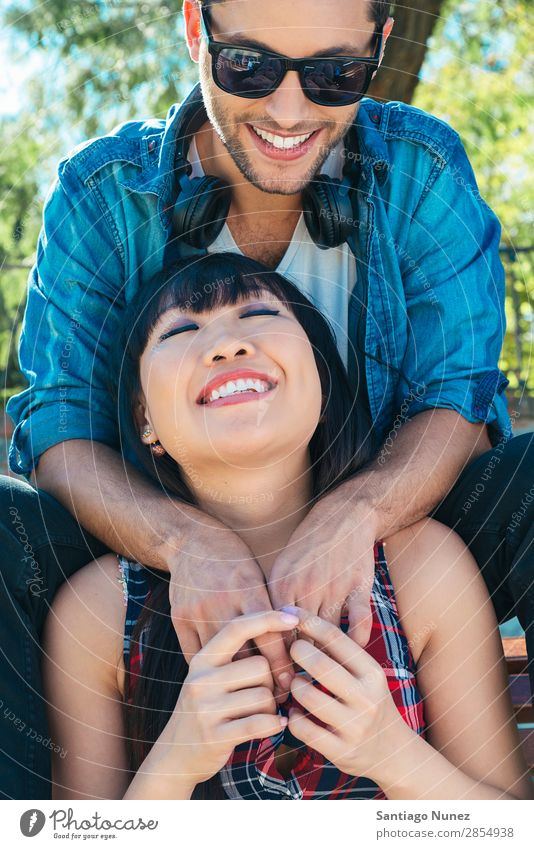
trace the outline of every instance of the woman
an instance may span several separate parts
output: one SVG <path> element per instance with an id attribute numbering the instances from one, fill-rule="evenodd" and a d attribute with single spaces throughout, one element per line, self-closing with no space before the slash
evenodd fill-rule
<path id="1" fill-rule="evenodd" d="M 430 519 L 389 537 L 387 562 L 382 544 L 376 545 L 372 637 L 365 651 L 349 639 L 345 614 L 339 628 L 301 610 L 260 612 L 231 620 L 186 665 L 169 614 L 168 577 L 110 553 L 85 567 L 60 589 L 47 622 L 45 675 L 52 739 L 63 754 L 52 762 L 56 798 L 527 798 L 531 787 L 519 747 L 495 617 L 478 569 L 459 537 Z M 315 500 L 358 470 L 367 459 L 366 424 L 353 400 L 331 330 L 319 311 L 287 280 L 244 257 L 224 253 L 174 267 L 143 288 L 128 309 L 112 366 L 118 381 L 118 411 L 124 445 L 155 483 L 227 524 L 247 542 L 268 581 L 273 562 Z M 269 663 L 261 655 L 243 656 L 242 648 L 261 635 L 287 632 L 288 642 L 299 625 L 289 651 L 297 669 L 285 701 L 277 705 Z"/>

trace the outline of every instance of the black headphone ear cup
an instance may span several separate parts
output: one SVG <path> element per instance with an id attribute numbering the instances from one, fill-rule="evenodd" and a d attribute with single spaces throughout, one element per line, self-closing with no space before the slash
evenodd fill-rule
<path id="1" fill-rule="evenodd" d="M 209 175 L 189 180 L 179 195 L 173 211 L 173 222 L 175 233 L 185 242 L 195 248 L 206 248 L 216 239 L 224 225 L 229 211 L 231 200 L 231 188 L 223 181 L 218 178 Z"/>
<path id="2" fill-rule="evenodd" d="M 302 199 L 304 218 L 309 233 L 315 243 L 322 249 L 327 249 L 339 246 L 345 242 L 353 219 L 352 205 L 348 195 L 339 191 L 341 185 L 340 181 L 321 173 L 303 190 Z"/>

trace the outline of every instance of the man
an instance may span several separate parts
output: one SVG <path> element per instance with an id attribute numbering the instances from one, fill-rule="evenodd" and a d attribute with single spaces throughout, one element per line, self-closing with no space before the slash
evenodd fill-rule
<path id="1" fill-rule="evenodd" d="M 106 354 L 126 301 L 163 263 L 173 230 L 176 189 L 171 177 L 177 140 L 175 108 L 164 122 L 131 122 L 105 138 L 88 142 L 59 163 L 58 178 L 47 198 L 37 258 L 31 277 L 20 358 L 31 387 L 10 402 L 9 411 L 16 423 L 11 455 L 12 468 L 31 476 L 39 492 L 22 483 L 4 482 L 2 516 L 4 539 L 2 621 L 3 677 L 10 720 L 3 717 L 1 790 L 7 797 L 46 797 L 49 747 L 38 669 L 38 637 L 50 602 L 59 584 L 90 558 L 110 549 L 171 573 L 171 604 L 182 649 L 188 660 L 225 621 L 244 612 L 296 603 L 335 622 L 346 600 L 353 638 L 365 646 L 369 637 L 374 542 L 430 513 L 442 501 L 436 516 L 462 534 L 483 570 L 501 618 L 517 612 L 526 628 L 532 618 L 532 505 L 515 528 L 511 523 L 529 487 L 533 453 L 531 436 L 511 439 L 502 376 L 497 367 L 504 328 L 502 268 L 498 258 L 500 226 L 477 192 L 475 180 L 457 134 L 441 121 L 398 103 L 386 106 L 359 99 L 371 77 L 356 57 L 380 56 L 394 24 L 381 0 L 285 0 L 199 3 L 184 0 L 186 39 L 192 59 L 197 62 L 206 117 L 188 150 L 192 178 L 207 172 L 231 186 L 231 203 L 225 227 L 208 250 L 237 249 L 287 274 L 314 296 L 334 324 L 340 348 L 371 417 L 380 448 L 369 467 L 325 497 L 311 510 L 275 563 L 268 587 L 245 544 L 234 532 L 193 507 L 163 496 L 121 455 L 114 410 L 106 388 Z M 351 250 L 346 244 L 321 252 L 307 233 L 301 217 L 303 191 L 319 172 L 339 177 L 351 155 L 361 164 Z M 288 653 L 281 639 L 269 634 L 256 644 L 271 663 L 278 695 L 287 688 Z M 267 52 L 312 60 L 311 72 L 272 61 Z M 232 361 L 238 354 L 236 340 L 222 338 L 214 359 Z M 357 126 L 359 151 L 342 147 L 352 123 Z M 255 98 L 242 96 L 252 76 Z M 323 57 L 345 57 L 327 69 Z M 236 46 L 221 55 L 217 42 Z"/>

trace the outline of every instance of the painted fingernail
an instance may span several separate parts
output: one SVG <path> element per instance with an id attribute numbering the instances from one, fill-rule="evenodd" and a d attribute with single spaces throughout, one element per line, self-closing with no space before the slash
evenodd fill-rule
<path id="1" fill-rule="evenodd" d="M 286 611 L 281 611 L 281 620 L 288 624 L 297 624 L 299 620 L 297 615 Z"/>
<path id="2" fill-rule="evenodd" d="M 295 606 L 291 605 L 286 605 L 282 607 L 281 606 L 281 611 L 285 611 L 293 615 L 298 616 L 299 612 L 299 608 Z"/>

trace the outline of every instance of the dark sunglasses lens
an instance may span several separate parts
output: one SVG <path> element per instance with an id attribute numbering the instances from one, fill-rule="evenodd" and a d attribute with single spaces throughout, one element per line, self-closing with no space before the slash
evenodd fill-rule
<path id="1" fill-rule="evenodd" d="M 236 47 L 236 48 L 223 48 L 213 60 L 213 74 L 216 82 L 226 91 L 238 95 L 252 97 L 261 96 L 273 90 L 279 83 L 285 71 L 280 60 L 257 51 L 248 50 Z"/>
<path id="2" fill-rule="evenodd" d="M 360 61 L 336 61 L 329 59 L 315 61 L 303 69 L 303 79 L 306 91 L 313 101 L 322 105 L 339 106 L 357 102 L 363 95 L 368 87 L 371 68 L 368 64 Z"/>

